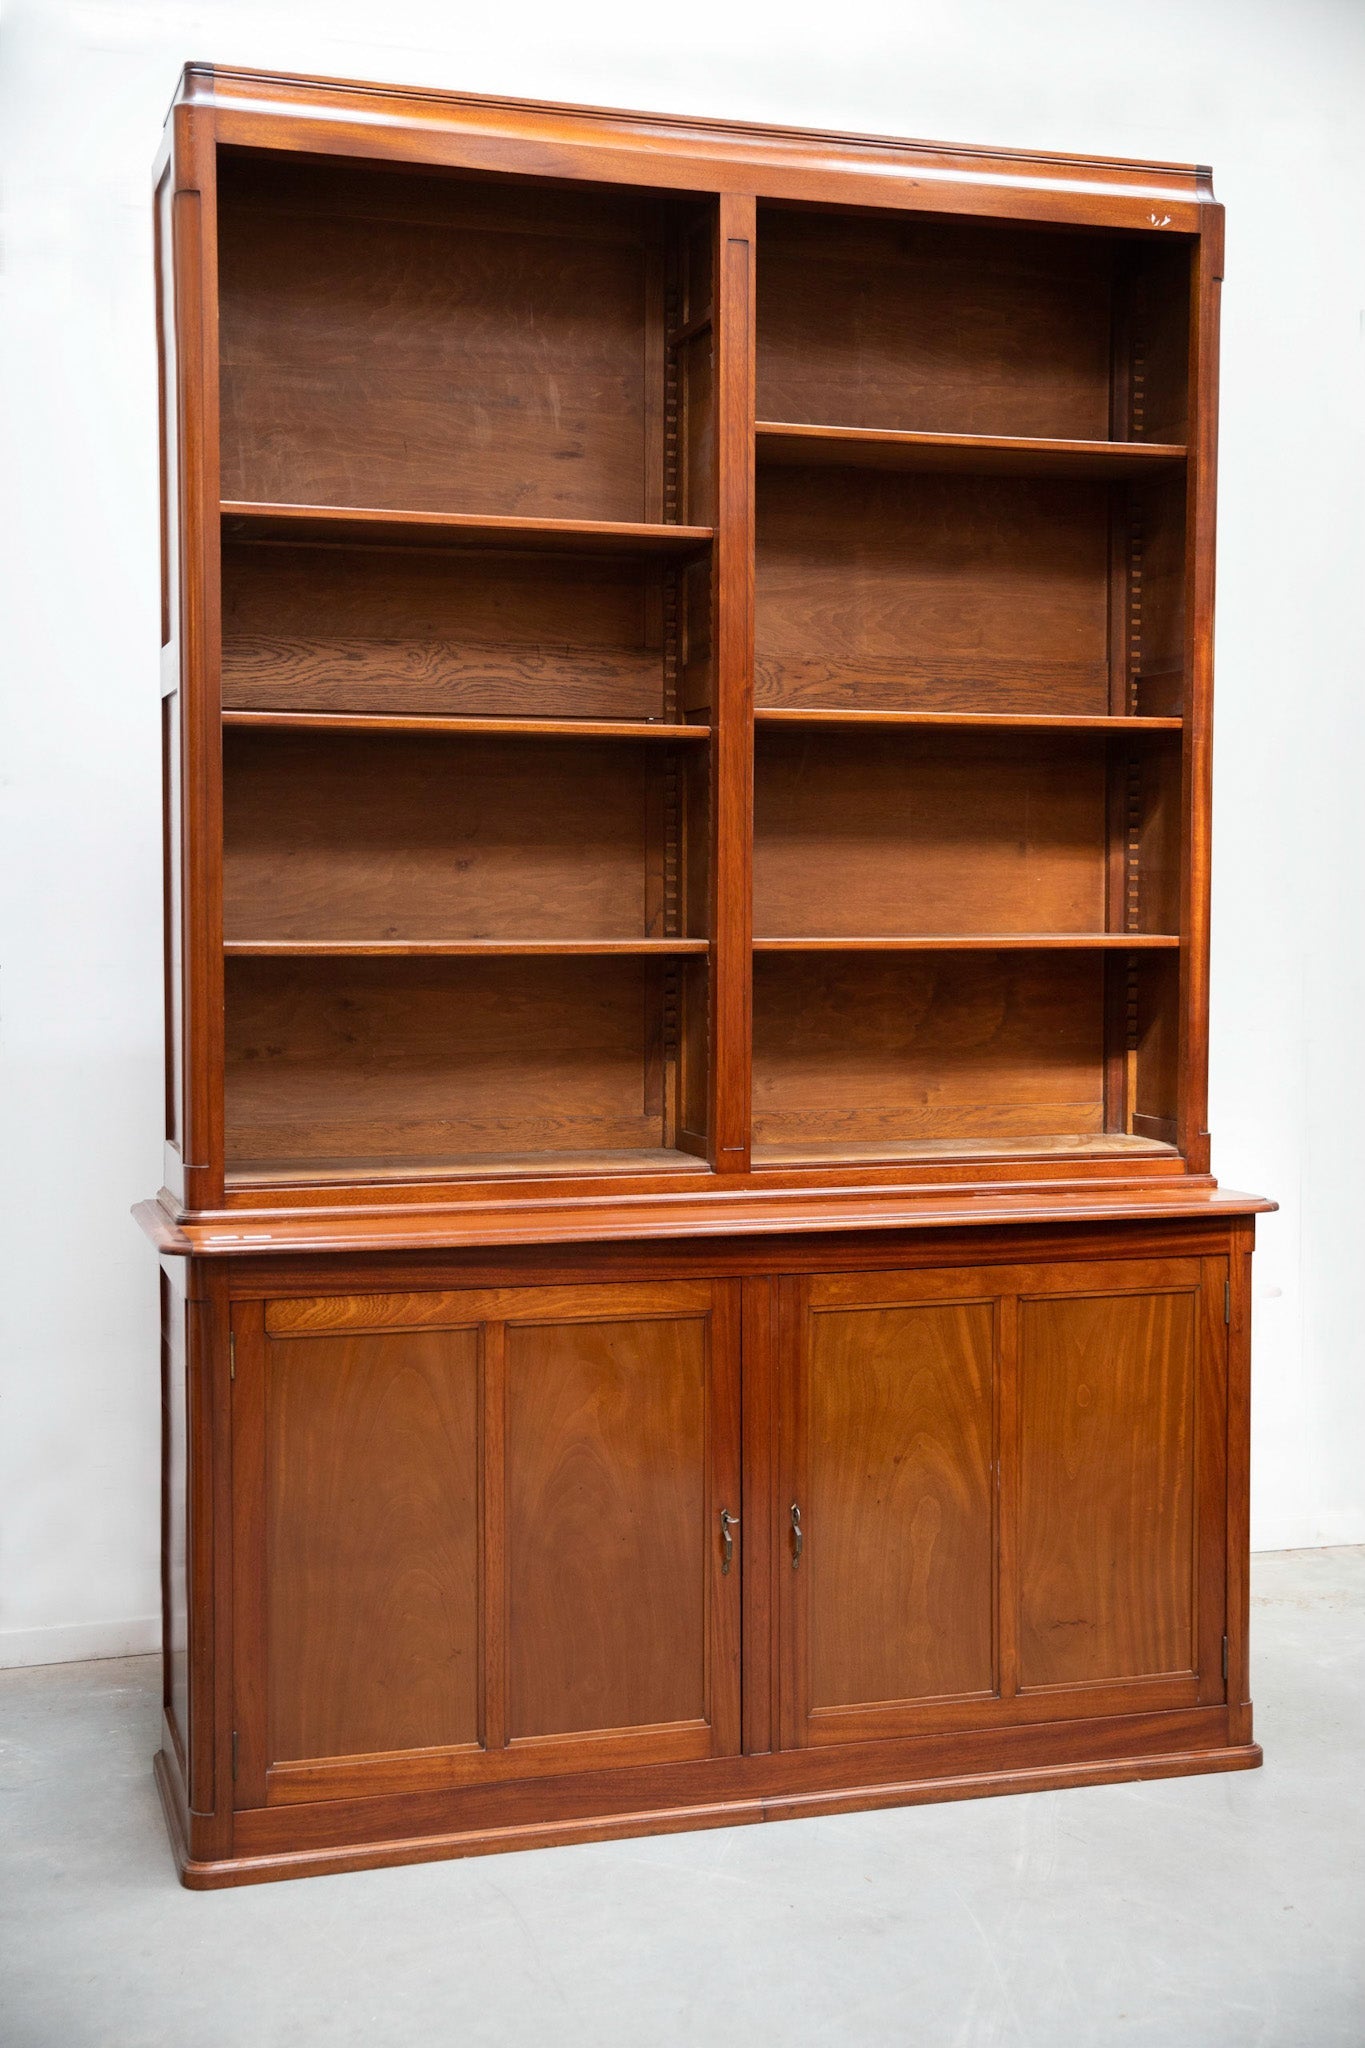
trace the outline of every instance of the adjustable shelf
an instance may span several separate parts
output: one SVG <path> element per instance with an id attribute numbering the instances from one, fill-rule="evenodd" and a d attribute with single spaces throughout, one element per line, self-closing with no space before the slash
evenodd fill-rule
<path id="1" fill-rule="evenodd" d="M 711 1171 L 705 1159 L 677 1149 L 643 1146 L 619 1151 L 589 1150 L 459 1153 L 437 1160 L 423 1157 L 375 1159 L 359 1156 L 309 1161 L 305 1172 L 292 1160 L 245 1159 L 234 1162 L 227 1176 L 233 1189 L 303 1186 L 427 1184 L 437 1181 L 566 1178 L 581 1176 L 706 1175 Z"/>
<path id="2" fill-rule="evenodd" d="M 760 420 L 756 424 L 756 455 L 759 466 L 861 468 L 908 472 L 1094 480 L 1118 480 L 1171 472 L 1186 461 L 1184 444 L 934 433 Z"/>
<path id="3" fill-rule="evenodd" d="M 435 940 L 342 939 L 306 940 L 292 939 L 226 940 L 223 950 L 227 958 L 279 958 L 316 959 L 339 958 L 430 958 L 643 957 L 706 956 L 710 947 L 706 938 L 610 938 L 526 940 L 465 939 Z"/>
<path id="4" fill-rule="evenodd" d="M 304 545 L 372 546 L 430 549 L 509 549 L 525 551 L 616 555 L 683 556 L 705 549 L 713 538 L 712 527 L 650 522 L 518 517 L 327 505 L 224 501 L 221 506 L 223 541 Z"/>
<path id="5" fill-rule="evenodd" d="M 756 937 L 753 942 L 754 951 L 772 953 L 991 951 L 1126 951 L 1179 949 L 1181 942 L 1177 934 L 1105 933 L 1023 933 L 872 936 Z"/>
<path id="6" fill-rule="evenodd" d="M 1093 1132 L 1040 1137 L 870 1142 L 847 1141 L 763 1143 L 753 1146 L 753 1165 L 760 1170 L 812 1168 L 874 1168 L 879 1166 L 961 1162 L 1000 1158 L 1020 1161 L 1169 1159 L 1178 1155 L 1168 1143 L 1125 1132 Z"/>
<path id="7" fill-rule="evenodd" d="M 1140 734 L 1182 730 L 1184 720 L 1177 716 L 997 713 L 958 711 L 866 711 L 780 706 L 756 706 L 755 725 L 776 728 L 826 728 L 852 731 L 880 728 L 947 730 L 1055 731 Z"/>
<path id="8" fill-rule="evenodd" d="M 380 714 L 250 710 L 225 710 L 221 716 L 225 728 L 296 733 L 414 734 L 435 737 L 507 736 L 536 739 L 613 740 L 695 744 L 710 741 L 710 725 L 637 720 L 596 720 L 585 718 L 528 718 L 472 716 L 389 716 Z"/>

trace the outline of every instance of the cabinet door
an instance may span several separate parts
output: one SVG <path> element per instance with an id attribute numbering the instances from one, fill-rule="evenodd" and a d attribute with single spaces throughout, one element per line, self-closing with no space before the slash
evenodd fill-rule
<path id="1" fill-rule="evenodd" d="M 989 1279 L 967 1273 L 825 1275 L 783 1285 L 778 1325 L 783 1449 L 778 1572 L 783 1625 L 781 1737 L 786 1746 L 864 1740 L 912 1731 L 937 1720 L 949 1702 L 989 1699 L 994 1692 L 996 1301 Z"/>
<path id="2" fill-rule="evenodd" d="M 1007 1625 L 1014 1690 L 1041 1712 L 1103 1711 L 1107 1695 L 1117 1710 L 1212 1703 L 1225 1697 L 1222 1664 L 1226 1519 L 1226 1259 L 1189 1260 L 1037 1269 L 1020 1287 L 1016 1305 L 1010 1396 L 1009 1519 L 1015 1532 Z"/>
<path id="3" fill-rule="evenodd" d="M 829 1275 L 781 1284 L 777 1325 L 779 1406 L 778 1588 L 781 1740 L 788 1746 L 864 1740 L 950 1728 L 1190 1706 L 1222 1700 L 1226 1509 L 1224 1258 L 1113 1261 Z"/>
<path id="4" fill-rule="evenodd" d="M 234 1558 L 239 1805 L 449 1786 L 606 1765 L 698 1758 L 738 1747 L 740 1527 L 723 1543 L 721 1509 L 738 1514 L 737 1288 L 700 1283 L 337 1296 L 239 1305 L 234 1320 Z"/>

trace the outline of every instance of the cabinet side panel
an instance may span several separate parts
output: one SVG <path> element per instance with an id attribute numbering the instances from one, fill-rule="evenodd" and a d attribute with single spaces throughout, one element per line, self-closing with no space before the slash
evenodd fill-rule
<path id="1" fill-rule="evenodd" d="M 181 863 L 182 824 L 179 637 L 180 631 L 179 531 L 180 527 L 179 431 L 172 176 L 169 162 L 156 188 L 153 210 L 160 489 L 163 889 L 163 973 L 164 979 L 166 1184 L 176 1196 L 183 1193 L 180 1152 L 183 1122 L 183 905 Z"/>
<path id="2" fill-rule="evenodd" d="M 188 1433 L 186 1300 L 165 1265 L 160 1275 L 162 1403 L 162 1536 L 163 1702 L 178 1748 L 182 1772 L 187 1773 L 189 1739 Z"/>
<path id="3" fill-rule="evenodd" d="M 707 1522 L 707 1325 L 701 1318 L 510 1326 L 507 1339 L 507 1525 L 509 1612 L 509 1732 L 512 1739 L 703 1720 L 707 1717 L 707 1589 L 710 1559 Z"/>
<path id="4" fill-rule="evenodd" d="M 269 1755 L 272 1762 L 477 1742 L 479 1727 L 478 1345 L 476 1331 L 464 1330 L 272 1341 L 268 1344 L 266 1509 L 268 1569 Z"/>
<path id="5" fill-rule="evenodd" d="M 820 1313 L 812 1318 L 808 1405 L 809 1499 L 806 1516 L 809 1619 L 810 1703 L 813 1710 L 984 1691 L 992 1689 L 992 1515 L 993 1308 L 982 1302 Z"/>
<path id="6" fill-rule="evenodd" d="M 1193 262 L 1190 335 L 1191 455 L 1186 478 L 1184 656 L 1186 676 L 1186 721 L 1183 798 L 1187 825 L 1182 894 L 1181 1072 L 1180 1145 L 1192 1171 L 1208 1172 L 1210 1148 L 1208 1125 L 1208 980 L 1211 867 L 1212 717 L 1219 322 L 1223 259 L 1222 209 L 1210 209 L 1210 224 L 1200 239 Z"/>
<path id="7" fill-rule="evenodd" d="M 177 437 L 177 562 L 180 754 L 183 819 L 179 838 L 183 899 L 183 1127 L 185 1199 L 191 1206 L 211 1207 L 222 1200 L 222 1046 L 223 1010 L 221 883 L 221 639 L 217 368 L 216 155 L 212 119 L 181 105 L 174 118 L 174 192 L 172 210 Z"/>
<path id="8" fill-rule="evenodd" d="M 1191 1672 L 1194 1668 L 1195 1467 L 1198 1299 L 1193 1291 L 1021 1300 L 1019 1311 L 1020 1392 L 1019 1543 L 1021 1689 Z"/>

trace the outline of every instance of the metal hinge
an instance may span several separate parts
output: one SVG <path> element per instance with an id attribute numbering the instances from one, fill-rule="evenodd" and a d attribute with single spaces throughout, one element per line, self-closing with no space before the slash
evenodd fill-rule
<path id="1" fill-rule="evenodd" d="M 1230 1325 L 1231 1319 L 1231 1290 L 1230 1279 L 1226 1279 L 1225 1284 L 1224 1307 L 1224 1320 L 1226 1325 Z"/>
<path id="2" fill-rule="evenodd" d="M 231 1768 L 233 1781 L 236 1782 L 238 1775 L 239 1743 L 238 1731 L 233 1730 L 231 1745 L 232 1759 Z"/>
<path id="3" fill-rule="evenodd" d="M 229 1332 L 230 1380 L 235 1381 L 235 1332 Z"/>
<path id="4" fill-rule="evenodd" d="M 1227 1682 L 1229 1674 L 1229 1640 L 1226 1634 L 1222 1637 L 1222 1674 L 1224 1682 Z"/>

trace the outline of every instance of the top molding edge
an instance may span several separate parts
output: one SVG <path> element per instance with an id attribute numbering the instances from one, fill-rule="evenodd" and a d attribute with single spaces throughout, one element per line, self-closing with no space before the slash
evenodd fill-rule
<path id="1" fill-rule="evenodd" d="M 278 120 L 332 123 L 347 131 L 350 154 L 388 156 L 397 152 L 383 143 L 383 132 L 416 131 L 429 140 L 473 133 L 487 145 L 536 143 L 568 151 L 569 162 L 548 159 L 540 175 L 572 175 L 572 158 L 608 151 L 635 161 L 630 177 L 650 181 L 640 153 L 680 164 L 708 157 L 716 171 L 726 171 L 725 188 L 776 197 L 815 197 L 801 188 L 822 177 L 834 186 L 860 177 L 898 179 L 901 188 L 937 187 L 951 210 L 1005 212 L 1008 194 L 1022 201 L 1016 212 L 1046 218 L 1058 199 L 1070 217 L 1103 217 L 1115 225 L 1201 233 L 1215 204 L 1210 167 L 967 145 L 671 114 L 534 101 L 504 96 L 278 73 L 191 61 L 183 71 L 172 107 L 211 110 L 227 130 L 222 139 L 251 143 L 260 124 Z M 985 207 L 971 203 L 972 188 L 994 192 L 995 204 Z M 929 205 L 929 192 L 916 200 L 878 195 L 882 203 Z M 579 175 L 612 175 L 599 162 Z M 668 174 L 657 181 L 678 186 L 683 178 Z M 337 139 L 322 146 L 337 153 Z M 702 189 L 716 189 L 714 175 Z"/>

